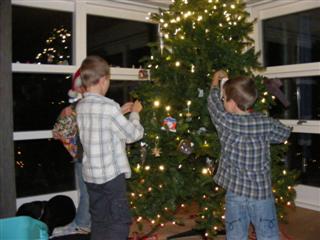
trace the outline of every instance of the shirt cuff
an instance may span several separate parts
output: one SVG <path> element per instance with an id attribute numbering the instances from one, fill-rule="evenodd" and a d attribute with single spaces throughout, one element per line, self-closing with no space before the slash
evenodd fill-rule
<path id="1" fill-rule="evenodd" d="M 136 120 L 140 121 L 140 117 L 138 112 L 131 112 L 129 116 L 129 120 L 131 121 Z"/>

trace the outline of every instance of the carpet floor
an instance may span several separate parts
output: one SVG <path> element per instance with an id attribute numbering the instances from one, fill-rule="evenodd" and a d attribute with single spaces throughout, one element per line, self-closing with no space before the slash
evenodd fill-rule
<path id="1" fill-rule="evenodd" d="M 320 240 L 320 212 L 310 210 L 302 208 L 296 207 L 295 209 L 289 210 L 288 215 L 288 224 L 280 224 L 281 236 L 281 240 Z M 194 223 L 192 216 L 195 213 L 186 211 L 182 211 L 179 216 L 184 219 L 185 226 L 179 226 L 171 224 L 166 225 L 166 227 L 160 229 L 154 233 L 154 238 L 150 238 L 150 240 L 167 240 L 168 238 L 181 233 L 192 230 Z M 88 235 L 72 235 L 60 237 L 52 238 L 52 240 L 88 240 L 90 239 Z M 200 240 L 203 238 L 199 235 L 190 236 L 179 238 L 170 238 L 170 240 Z M 136 232 L 139 232 L 137 225 L 131 225 L 131 232 L 130 237 L 134 236 Z M 226 236 L 220 235 L 215 238 L 215 240 L 224 240 Z M 250 235 L 248 238 L 250 240 L 254 240 L 255 239 L 254 235 Z M 144 229 L 144 232 L 150 231 L 147 225 Z"/>

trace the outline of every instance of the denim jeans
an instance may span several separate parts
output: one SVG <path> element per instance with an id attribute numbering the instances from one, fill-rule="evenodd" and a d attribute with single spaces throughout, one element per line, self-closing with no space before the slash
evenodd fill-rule
<path id="1" fill-rule="evenodd" d="M 229 191 L 228 190 L 226 197 L 226 228 L 227 240 L 248 240 L 248 231 L 250 222 L 252 223 L 255 229 L 257 240 L 279 240 L 279 232 L 274 199 L 272 198 L 264 200 L 260 200 L 252 199 L 237 195 Z"/>
<path id="2" fill-rule="evenodd" d="M 107 182 L 102 184 L 98 184 L 90 183 L 86 182 L 87 188 L 89 194 L 90 206 L 90 211 L 92 219 L 91 232 L 91 240 L 127 240 L 129 233 L 129 229 L 131 222 L 131 215 L 128 202 L 126 188 L 126 182 L 124 174 L 122 174 Z"/>
<path id="3" fill-rule="evenodd" d="M 75 170 L 76 180 L 79 197 L 79 201 L 74 222 L 78 227 L 87 228 L 91 229 L 90 228 L 91 223 L 89 209 L 89 196 L 87 190 L 82 174 L 82 163 L 76 160 L 75 165 Z"/>

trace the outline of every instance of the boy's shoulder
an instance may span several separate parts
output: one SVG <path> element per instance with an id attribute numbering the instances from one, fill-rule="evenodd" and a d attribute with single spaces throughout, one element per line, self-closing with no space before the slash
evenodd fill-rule
<path id="1" fill-rule="evenodd" d="M 110 109 L 111 112 L 115 111 L 120 108 L 119 104 L 113 100 L 107 97 L 100 95 L 96 94 L 92 94 L 88 93 L 90 94 L 86 94 L 83 99 L 80 100 L 77 105 L 77 109 L 82 108 L 86 108 L 89 106 L 87 105 L 94 106 L 103 106 L 103 108 Z"/>

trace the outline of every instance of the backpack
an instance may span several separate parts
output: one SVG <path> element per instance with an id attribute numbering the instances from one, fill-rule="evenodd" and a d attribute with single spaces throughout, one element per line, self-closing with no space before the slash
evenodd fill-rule
<path id="1" fill-rule="evenodd" d="M 72 199 L 70 197 L 63 195 L 57 195 L 46 201 L 35 201 L 23 204 L 19 207 L 17 211 L 16 216 L 28 216 L 43 222 L 48 226 L 49 234 L 50 235 L 55 227 L 63 226 L 71 222 L 74 218 L 76 213 L 76 209 Z"/>

